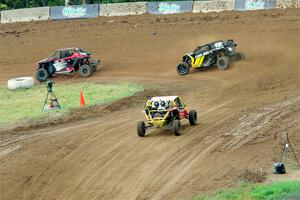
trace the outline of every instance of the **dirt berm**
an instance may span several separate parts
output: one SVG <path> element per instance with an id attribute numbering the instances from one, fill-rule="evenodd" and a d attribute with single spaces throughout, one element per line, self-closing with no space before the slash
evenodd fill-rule
<path id="1" fill-rule="evenodd" d="M 159 16 L 149 15 L 102 18 L 87 20 L 30 22 L 0 25 L 0 83 L 4 85 L 9 78 L 21 76 L 34 76 L 36 62 L 47 56 L 56 49 L 75 46 L 90 50 L 95 58 L 100 58 L 104 68 L 96 72 L 89 80 L 98 81 L 131 81 L 150 85 L 155 84 L 170 95 L 181 95 L 188 107 L 198 110 L 200 124 L 191 127 L 185 121 L 182 136 L 176 137 L 167 131 L 153 130 L 146 138 L 139 138 L 136 133 L 136 122 L 145 118 L 141 111 L 146 98 L 124 104 L 120 110 L 115 107 L 104 115 L 100 115 L 83 120 L 23 131 L 0 135 L 0 199 L 63 199 L 105 199 L 109 200 L 130 199 L 189 199 L 198 194 L 219 188 L 233 186 L 241 180 L 262 181 L 271 174 L 272 162 L 278 159 L 284 130 L 288 130 L 299 156 L 300 144 L 299 128 L 300 112 L 300 36 L 300 10 L 295 9 L 277 10 L 242 12 L 228 12 L 204 14 L 184 14 Z M 214 68 L 204 71 L 192 71 L 189 75 L 182 77 L 177 75 L 175 68 L 182 55 L 193 50 L 197 45 L 217 39 L 234 39 L 238 44 L 237 48 L 246 54 L 246 60 L 232 64 L 226 72 Z M 56 82 L 70 83 L 88 80 L 76 76 L 55 78 Z"/>

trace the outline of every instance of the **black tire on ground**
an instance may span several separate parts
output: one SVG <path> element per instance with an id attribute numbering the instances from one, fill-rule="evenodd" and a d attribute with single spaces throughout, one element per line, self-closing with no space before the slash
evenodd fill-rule
<path id="1" fill-rule="evenodd" d="M 38 69 L 36 73 L 36 79 L 41 82 L 42 82 L 46 81 L 49 77 L 49 74 L 47 70 L 43 68 L 39 69 Z"/>
<path id="2" fill-rule="evenodd" d="M 238 60 L 245 60 L 245 54 L 241 52 L 237 52 L 239 53 L 236 53 L 237 59 Z"/>
<path id="3" fill-rule="evenodd" d="M 92 74 L 93 70 L 91 66 L 87 65 L 82 65 L 79 70 L 80 75 L 83 77 L 88 77 Z"/>
<path id="4" fill-rule="evenodd" d="M 92 60 L 91 62 L 90 60 L 90 64 L 95 71 L 97 69 L 97 65 L 98 65 L 100 61 L 96 61 Z"/>
<path id="5" fill-rule="evenodd" d="M 196 125 L 197 123 L 197 112 L 195 110 L 191 110 L 190 109 L 189 114 L 188 116 L 190 117 L 188 117 L 190 125 Z"/>
<path id="6" fill-rule="evenodd" d="M 144 121 L 139 121 L 137 124 L 137 132 L 138 136 L 143 137 L 145 136 L 146 130 L 145 124 Z"/>
<path id="7" fill-rule="evenodd" d="M 175 135 L 176 136 L 180 136 L 181 134 L 181 125 L 180 120 L 177 120 L 177 119 L 173 121 L 173 131 Z"/>
<path id="8" fill-rule="evenodd" d="M 219 57 L 217 61 L 217 67 L 222 70 L 226 70 L 228 67 L 229 63 L 229 59 L 227 57 L 223 56 L 224 57 Z"/>
<path id="9" fill-rule="evenodd" d="M 97 70 L 97 66 L 93 66 L 93 71 L 96 71 Z"/>
<path id="10" fill-rule="evenodd" d="M 178 64 L 176 68 L 177 69 L 177 73 L 182 76 L 187 75 L 189 73 L 190 67 L 188 64 L 183 62 L 183 63 Z"/>

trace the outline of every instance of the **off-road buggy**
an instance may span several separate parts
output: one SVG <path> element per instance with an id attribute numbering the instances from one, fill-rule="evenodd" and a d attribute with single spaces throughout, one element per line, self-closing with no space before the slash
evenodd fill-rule
<path id="1" fill-rule="evenodd" d="M 189 120 L 190 125 L 195 125 L 197 122 L 197 113 L 194 109 L 189 111 L 178 96 L 162 96 L 160 97 L 153 97 L 148 100 L 145 105 L 144 110 L 145 115 L 146 119 L 146 123 L 143 121 L 139 121 L 137 124 L 137 134 L 141 137 L 145 136 L 146 129 L 153 127 L 168 129 L 170 130 L 177 136 L 181 135 L 181 119 L 185 119 L 185 118 Z"/>
<path id="2" fill-rule="evenodd" d="M 66 49 L 62 49 L 58 50 L 54 53 L 48 58 L 38 62 L 38 66 L 36 74 L 36 79 L 41 82 L 46 81 L 47 79 L 59 74 L 74 74 L 77 72 L 84 77 L 88 77 L 96 70 L 97 66 L 100 62 L 100 60 L 95 61 L 91 60 L 91 53 L 87 51 L 83 50 L 79 48 L 68 48 Z"/>
<path id="3" fill-rule="evenodd" d="M 219 69 L 223 70 L 227 69 L 230 63 L 241 59 L 243 56 L 242 54 L 235 51 L 235 47 L 238 45 L 232 40 L 221 40 L 209 43 L 197 47 L 192 53 L 184 55 L 181 63 L 177 65 L 177 70 L 178 74 L 183 75 L 188 75 L 190 68 L 199 68 L 204 69 L 216 65 Z"/>

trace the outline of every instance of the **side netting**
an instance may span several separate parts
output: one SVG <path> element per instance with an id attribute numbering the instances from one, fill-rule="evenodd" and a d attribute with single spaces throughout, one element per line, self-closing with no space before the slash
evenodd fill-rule
<path id="1" fill-rule="evenodd" d="M 137 15 L 146 13 L 147 9 L 147 3 L 145 2 L 133 2 L 131 3 L 117 3 L 105 4 L 101 4 L 100 7 L 99 16 L 118 16 L 133 15 Z"/>
<path id="2" fill-rule="evenodd" d="M 49 17 L 50 7 L 38 7 L 36 8 L 19 9 L 13 10 L 1 11 L 1 23 L 24 22 L 32 21 L 45 20 L 49 20 Z"/>
<path id="3" fill-rule="evenodd" d="M 192 12 L 195 13 L 204 12 L 202 13 L 211 12 L 218 12 L 228 10 L 234 10 L 235 4 L 235 0 L 211 0 L 209 1 L 194 1 L 193 10 Z"/>
<path id="4" fill-rule="evenodd" d="M 99 4 L 91 4 L 89 5 L 83 5 L 73 6 L 69 6 L 63 7 L 65 6 L 59 6 L 51 7 L 50 12 L 50 19 L 53 20 L 71 19 L 90 18 L 94 18 L 98 17 L 99 13 Z"/>
<path id="5" fill-rule="evenodd" d="M 243 11 L 246 10 L 252 10 L 267 9 L 271 9 L 276 7 L 276 0 L 236 0 L 235 6 L 235 10 Z"/>
<path id="6" fill-rule="evenodd" d="M 300 0 L 277 0 L 276 3 L 276 8 L 284 9 L 287 8 L 300 8 Z"/>
<path id="7" fill-rule="evenodd" d="M 192 10 L 193 5 L 193 1 L 172 1 L 168 2 L 147 2 L 147 12 L 151 14 L 171 14 L 178 13 L 191 12 Z"/>

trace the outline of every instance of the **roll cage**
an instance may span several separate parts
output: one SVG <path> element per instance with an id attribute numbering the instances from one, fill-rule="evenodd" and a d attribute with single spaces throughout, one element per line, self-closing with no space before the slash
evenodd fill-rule
<path id="1" fill-rule="evenodd" d="M 161 97 L 163 98 L 157 97 L 155 97 L 148 100 L 144 108 L 144 112 L 147 120 L 150 125 L 154 125 L 160 127 L 167 126 L 172 123 L 175 119 L 180 119 L 180 110 L 185 109 L 185 105 L 184 105 L 179 97 Z"/>

